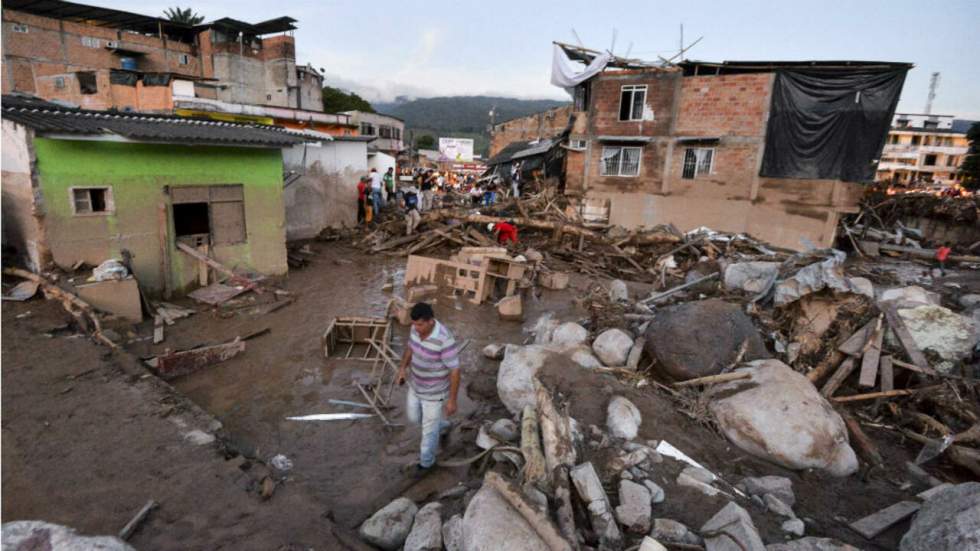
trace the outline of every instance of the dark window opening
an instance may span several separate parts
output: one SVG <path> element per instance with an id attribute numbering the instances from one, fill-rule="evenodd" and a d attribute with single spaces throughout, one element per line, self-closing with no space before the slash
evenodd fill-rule
<path id="1" fill-rule="evenodd" d="M 198 235 L 210 233 L 210 227 L 208 203 L 185 203 L 173 205 L 175 234 L 177 237 Z"/>
<path id="2" fill-rule="evenodd" d="M 936 165 L 937 156 L 935 154 L 925 155 L 924 164 L 927 166 L 932 166 Z"/>
<path id="3" fill-rule="evenodd" d="M 575 87 L 574 92 L 574 109 L 578 112 L 588 111 L 590 95 L 590 83 L 587 82 Z"/>
<path id="4" fill-rule="evenodd" d="M 642 119 L 647 89 L 647 85 L 627 85 L 621 87 L 621 95 L 619 119 L 621 121 L 638 120 Z"/>
<path id="5" fill-rule="evenodd" d="M 938 128 L 939 122 L 938 124 L 938 121 L 929 120 L 925 120 L 927 121 L 923 121 L 923 128 L 928 129 L 933 129 Z"/>
<path id="6" fill-rule="evenodd" d="M 921 141 L 921 136 L 913 136 L 911 141 L 911 145 L 920 145 Z"/>
<path id="7" fill-rule="evenodd" d="M 76 78 L 78 81 L 81 94 L 87 94 L 85 95 L 96 94 L 98 91 L 96 72 L 76 72 Z"/>
<path id="8" fill-rule="evenodd" d="M 81 188 L 72 190 L 74 208 L 75 214 L 105 213 L 110 211 L 109 204 L 109 192 L 108 188 Z"/>

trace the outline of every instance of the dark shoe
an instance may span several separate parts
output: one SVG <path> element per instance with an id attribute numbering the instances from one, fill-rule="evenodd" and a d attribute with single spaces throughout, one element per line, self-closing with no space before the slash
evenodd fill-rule
<path id="1" fill-rule="evenodd" d="M 433 467 L 423 467 L 419 464 L 415 464 L 410 470 L 410 474 L 413 479 L 418 480 L 423 478 L 433 471 Z"/>

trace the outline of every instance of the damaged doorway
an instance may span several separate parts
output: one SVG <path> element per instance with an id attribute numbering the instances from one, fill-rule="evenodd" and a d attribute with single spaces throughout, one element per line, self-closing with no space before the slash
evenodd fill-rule
<path id="1" fill-rule="evenodd" d="M 171 207 L 170 212 L 173 234 L 169 240 L 171 248 L 176 248 L 177 243 L 183 243 L 207 255 L 216 247 L 246 243 L 247 237 L 244 203 L 244 193 L 242 184 L 219 184 L 202 186 L 174 186 L 169 189 Z M 175 273 L 170 276 L 183 280 L 171 282 L 171 288 L 181 287 L 189 278 Z M 199 283 L 206 285 L 206 276 L 198 276 Z"/>

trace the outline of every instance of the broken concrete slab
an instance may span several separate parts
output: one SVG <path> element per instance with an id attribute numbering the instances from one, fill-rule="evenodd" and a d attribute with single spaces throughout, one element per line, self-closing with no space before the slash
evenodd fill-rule
<path id="1" fill-rule="evenodd" d="M 820 262 L 811 264 L 801 269 L 791 277 L 778 282 L 775 287 L 774 304 L 778 307 L 791 303 L 806 295 L 828 288 L 841 292 L 856 292 L 844 275 L 843 264 L 846 259 L 846 254 L 841 251 L 834 251 L 831 256 Z"/>
<path id="2" fill-rule="evenodd" d="M 928 551 L 970 549 L 980 548 L 980 483 L 968 482 L 955 485 L 933 496 L 924 503 L 913 521 L 909 530 L 903 537 L 899 547 L 900 551 Z"/>
<path id="3" fill-rule="evenodd" d="M 620 329 L 614 328 L 604 331 L 598 335 L 593 342 L 592 347 L 595 354 L 604 365 L 613 367 L 617 367 L 626 365 L 629 353 L 633 345 L 633 337 Z"/>
<path id="4" fill-rule="evenodd" d="M 701 527 L 700 531 L 703 537 L 707 551 L 765 551 L 765 547 L 754 525 L 748 512 L 734 502 L 730 502 Z"/>
<path id="5" fill-rule="evenodd" d="M 936 293 L 928 291 L 919 286 L 906 286 L 886 289 L 881 292 L 879 299 L 883 302 L 895 302 L 898 306 L 915 305 L 941 305 L 940 296 Z"/>
<path id="6" fill-rule="evenodd" d="M 820 468 L 836 476 L 846 476 L 855 472 L 858 467 L 857 457 L 849 444 L 847 429 L 842 419 L 808 379 L 777 360 L 757 360 L 738 370 L 750 373 L 749 379 L 724 383 L 718 387 L 720 395 L 709 403 L 709 408 L 726 437 L 745 452 L 792 469 Z"/>
<path id="7" fill-rule="evenodd" d="M 362 524 L 359 530 L 360 537 L 369 543 L 386 551 L 394 551 L 400 548 L 410 533 L 418 508 L 409 498 L 399 497 L 375 513 Z"/>
<path id="8" fill-rule="evenodd" d="M 671 379 L 684 380 L 716 374 L 731 363 L 738 354 L 743 342 L 748 342 L 742 359 L 746 361 L 770 357 L 761 337 L 751 320 L 737 305 L 726 303 L 716 298 L 702 301 L 683 303 L 660 310 L 647 329 L 645 349 L 648 356 L 656 360 L 655 370 Z"/>
<path id="9" fill-rule="evenodd" d="M 4 549 L 28 550 L 125 551 L 137 551 L 124 541 L 114 536 L 84 536 L 77 534 L 75 529 L 66 526 L 40 521 L 11 521 L 2 523 L 2 538 Z"/>
<path id="10" fill-rule="evenodd" d="M 462 549 L 469 551 L 494 551 L 505 549 L 517 551 L 550 551 L 550 549 L 523 516 L 517 511 L 494 489 L 485 483 L 467 505 L 462 522 Z"/>
<path id="11" fill-rule="evenodd" d="M 871 539 L 895 524 L 909 517 L 920 509 L 920 504 L 912 501 L 902 501 L 860 519 L 850 524 L 851 528 L 866 538 Z"/>
<path id="12" fill-rule="evenodd" d="M 612 436 L 629 440 L 636 438 L 642 419 L 641 415 L 638 409 L 634 404 L 624 397 L 620 396 L 616 396 L 611 399 L 607 409 L 607 427 Z"/>
<path id="13" fill-rule="evenodd" d="M 620 505 L 615 508 L 616 519 L 630 532 L 644 534 L 650 530 L 652 513 L 650 492 L 646 487 L 629 480 L 621 480 L 619 486 L 619 499 Z"/>
<path id="14" fill-rule="evenodd" d="M 143 317 L 140 293 L 137 281 L 134 277 L 130 276 L 125 279 L 119 280 L 107 280 L 77 285 L 75 289 L 78 297 L 96 309 L 113 314 L 133 323 L 140 323 Z"/>
<path id="15" fill-rule="evenodd" d="M 615 519 L 609 502 L 597 473 L 591 462 L 587 462 L 572 468 L 569 475 L 582 501 L 586 503 L 591 517 L 593 527 L 598 535 L 602 544 L 617 547 L 622 541 L 622 536 Z"/>
<path id="16" fill-rule="evenodd" d="M 437 502 L 431 502 L 422 507 L 416 514 L 411 530 L 404 543 L 403 551 L 441 551 L 443 546 L 442 535 L 441 504 Z"/>
<path id="17" fill-rule="evenodd" d="M 717 495 L 722 492 L 710 484 L 715 478 L 713 474 L 703 469 L 691 466 L 687 466 L 677 477 L 676 482 L 679 485 L 693 488 L 710 497 Z"/>

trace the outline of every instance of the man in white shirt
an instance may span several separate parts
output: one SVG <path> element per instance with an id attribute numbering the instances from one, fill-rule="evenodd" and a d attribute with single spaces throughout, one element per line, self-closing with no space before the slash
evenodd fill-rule
<path id="1" fill-rule="evenodd" d="M 377 214 L 384 205 L 382 192 L 383 186 L 383 180 L 382 175 L 378 172 L 376 168 L 372 168 L 370 172 L 371 190 L 372 198 L 374 205 L 375 211 Z"/>

